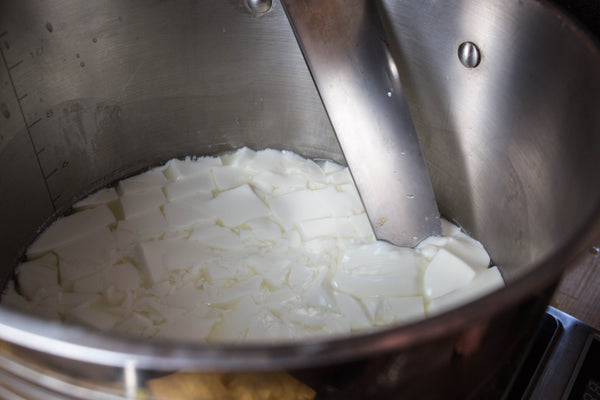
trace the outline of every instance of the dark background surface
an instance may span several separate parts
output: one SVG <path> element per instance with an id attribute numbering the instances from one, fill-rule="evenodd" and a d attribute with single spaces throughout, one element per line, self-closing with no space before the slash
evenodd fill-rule
<path id="1" fill-rule="evenodd" d="M 596 43 L 600 43 L 600 0 L 550 0 L 549 2 L 556 5 L 568 14 L 590 33 L 595 36 Z"/>

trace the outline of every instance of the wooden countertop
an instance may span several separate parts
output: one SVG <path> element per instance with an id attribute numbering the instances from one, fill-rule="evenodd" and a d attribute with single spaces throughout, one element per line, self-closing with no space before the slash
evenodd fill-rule
<path id="1" fill-rule="evenodd" d="M 571 267 L 565 273 L 558 288 L 554 294 L 551 305 L 600 330 L 600 248 L 594 247 Z"/>

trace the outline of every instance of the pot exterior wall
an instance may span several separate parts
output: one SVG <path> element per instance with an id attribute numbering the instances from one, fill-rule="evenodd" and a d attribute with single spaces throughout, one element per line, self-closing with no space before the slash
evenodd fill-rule
<path id="1" fill-rule="evenodd" d="M 449 332 L 441 338 L 401 351 L 392 351 L 365 358 L 327 365 L 286 370 L 288 374 L 316 392 L 316 399 L 502 399 L 508 392 L 513 375 L 518 369 L 531 341 L 530 333 L 535 331 L 554 287 L 550 287 L 545 291 L 458 332 Z M 52 395 L 91 399 L 109 395 L 119 398 L 130 398 L 132 392 L 151 396 L 163 393 L 156 381 L 173 382 L 173 388 L 188 382 L 191 386 L 213 380 L 216 373 L 224 382 L 248 373 L 268 388 L 273 381 L 271 390 L 277 391 L 282 371 L 241 371 L 231 372 L 203 370 L 166 371 L 138 368 L 133 364 L 126 364 L 122 367 L 110 367 L 51 356 L 5 342 L 0 342 L 0 386 L 23 394 L 23 384 L 32 399 Z M 169 392 L 184 397 L 194 392 L 174 388 Z"/>

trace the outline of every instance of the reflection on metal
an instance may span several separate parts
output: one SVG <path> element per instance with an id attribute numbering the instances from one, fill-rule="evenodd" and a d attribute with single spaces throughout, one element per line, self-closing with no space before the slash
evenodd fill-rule
<path id="1" fill-rule="evenodd" d="M 49 400 L 81 399 L 92 400 L 124 400 L 121 383 L 115 380 L 97 381 L 98 377 L 91 373 L 88 379 L 78 379 L 71 373 L 64 374 L 55 366 L 44 364 L 44 360 L 25 356 L 23 359 L 18 359 L 17 354 L 6 354 L 3 350 L 0 354 L 0 398 L 5 399 L 28 400 L 40 399 Z M 77 376 L 84 372 L 90 373 L 90 368 L 82 369 L 80 364 Z"/>
<path id="2" fill-rule="evenodd" d="M 247 4 L 250 9 L 254 12 L 257 13 L 264 13 L 270 10 L 272 6 L 272 0 L 247 0 Z"/>
<path id="3" fill-rule="evenodd" d="M 474 43 L 470 42 L 464 42 L 459 45 L 458 51 L 458 55 L 459 59 L 464 66 L 468 68 L 475 68 L 480 64 L 481 58 L 480 50 Z"/>
<path id="4" fill-rule="evenodd" d="M 396 66 L 389 49 L 390 44 L 385 32 L 375 2 L 371 0 L 283 0 L 284 6 L 335 131 L 377 238 L 401 246 L 414 247 L 426 237 L 442 234 L 439 214 L 430 180 Z"/>
<path id="5" fill-rule="evenodd" d="M 137 371 L 136 366 L 137 364 L 135 360 L 127 360 L 124 365 L 123 370 L 123 378 L 126 396 L 129 399 L 133 399 L 137 398 L 138 390 L 138 386 Z"/>

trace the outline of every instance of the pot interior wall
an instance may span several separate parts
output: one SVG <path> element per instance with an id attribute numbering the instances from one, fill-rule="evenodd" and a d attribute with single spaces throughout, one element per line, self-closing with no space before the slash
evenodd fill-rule
<path id="1" fill-rule="evenodd" d="M 255 149 L 268 147 L 293 150 L 305 156 L 344 160 L 281 6 L 276 0 L 268 13 L 255 15 L 242 0 L 189 2 L 63 2 L 59 5 L 37 0 L 0 3 L 0 41 L 3 63 L 0 67 L 0 97 L 3 115 L 0 119 L 0 211 L 2 218 L 0 260 L 0 281 L 7 280 L 22 249 L 32 238 L 38 228 L 56 213 L 65 212 L 75 199 L 120 177 L 178 156 L 212 154 L 246 145 Z M 387 1 L 382 3 L 400 69 L 442 213 L 482 241 L 510 281 L 566 244 L 595 214 L 600 201 L 600 188 L 592 183 L 600 172 L 600 116 L 597 112 L 600 95 L 600 57 L 581 33 L 562 21 L 548 6 L 532 1 Z M 482 64 L 473 70 L 462 66 L 457 57 L 458 44 L 467 40 L 477 43 L 482 53 Z"/>

